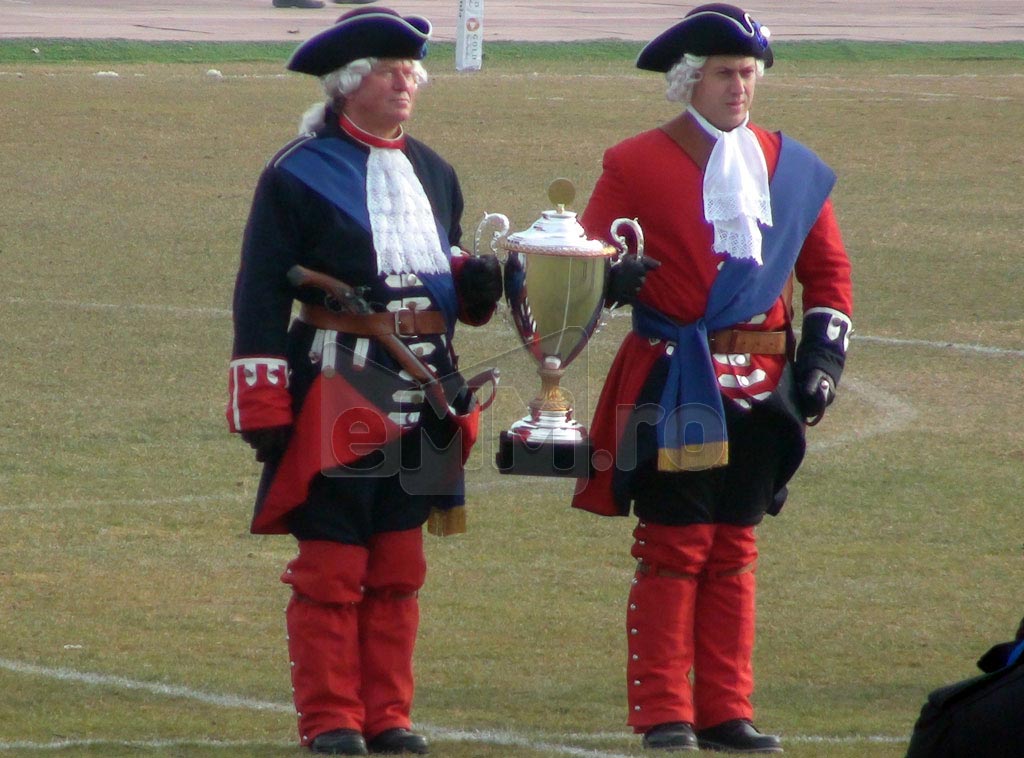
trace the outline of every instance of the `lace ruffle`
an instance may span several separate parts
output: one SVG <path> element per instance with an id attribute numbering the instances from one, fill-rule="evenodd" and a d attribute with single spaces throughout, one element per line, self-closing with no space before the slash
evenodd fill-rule
<path id="1" fill-rule="evenodd" d="M 687 109 L 700 126 L 716 140 L 705 171 L 703 186 L 703 199 L 705 219 L 715 227 L 714 251 L 736 258 L 753 259 L 760 265 L 762 237 L 758 222 L 769 227 L 773 224 L 766 161 L 756 136 L 747 126 L 748 120 L 729 132 L 719 130 L 702 117 L 691 105 Z"/>
<path id="2" fill-rule="evenodd" d="M 771 211 L 770 198 L 765 195 L 758 196 L 746 195 L 725 195 L 709 196 L 704 197 L 705 209 L 705 217 L 710 222 L 733 219 L 739 216 L 749 216 L 769 225 L 771 221 Z"/>
<path id="3" fill-rule="evenodd" d="M 401 150 L 393 149 L 371 148 L 367 170 L 367 202 L 377 259 L 379 273 L 392 274 L 407 272 L 424 273 L 440 273 L 448 270 L 449 264 L 441 246 L 436 223 L 429 201 L 408 159 Z"/>
<path id="4" fill-rule="evenodd" d="M 754 259 L 760 266 L 762 262 L 762 236 L 755 223 L 751 225 L 741 223 L 735 226 L 729 226 L 720 223 L 715 225 L 715 233 L 714 248 L 715 252 L 727 254 L 731 257 L 738 259 Z"/>

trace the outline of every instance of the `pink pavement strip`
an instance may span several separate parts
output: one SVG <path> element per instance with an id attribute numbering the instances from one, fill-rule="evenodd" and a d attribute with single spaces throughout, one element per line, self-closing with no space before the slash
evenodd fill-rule
<path id="1" fill-rule="evenodd" d="M 0 39 L 27 37 L 76 38 L 118 38 L 159 41 L 299 41 L 328 26 L 341 12 L 360 6 L 329 2 L 321 10 L 280 9 L 272 7 L 271 0 L 0 0 Z M 864 0 L 854 3 L 831 0 L 758 0 L 744 7 L 771 29 L 775 40 L 851 39 L 885 41 L 964 41 L 987 42 L 1024 40 L 1024 2 L 1020 0 L 905 0 Z M 484 41 L 567 41 L 597 39 L 646 41 L 676 21 L 701 0 L 690 3 L 623 0 L 597 0 L 569 2 L 514 0 L 484 0 Z M 378 0 L 377 4 L 428 17 L 434 25 L 437 41 L 454 41 L 460 0 Z"/>

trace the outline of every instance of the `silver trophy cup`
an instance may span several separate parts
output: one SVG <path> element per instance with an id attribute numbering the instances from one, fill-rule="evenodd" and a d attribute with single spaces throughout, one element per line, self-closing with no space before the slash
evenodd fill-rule
<path id="1" fill-rule="evenodd" d="M 587 237 L 574 212 L 564 210 L 576 194 L 571 181 L 556 180 L 549 186 L 549 197 L 556 209 L 544 211 L 529 229 L 509 235 L 509 221 L 503 214 L 486 214 L 476 232 L 476 247 L 479 255 L 482 240 L 489 231 L 488 248 L 504 260 L 504 289 L 511 317 L 527 353 L 537 362 L 542 390 L 528 405 L 530 413 L 501 433 L 496 463 L 502 473 L 548 476 L 587 477 L 591 471 L 591 448 L 587 428 L 575 419 L 571 395 L 559 385 L 566 368 L 583 350 L 598 326 L 604 301 L 608 262 L 620 252 L 628 252 L 628 240 L 619 233 L 624 226 L 631 230 L 638 256 L 643 254 L 643 234 L 636 220 L 616 219 L 610 230 L 618 248 Z"/>

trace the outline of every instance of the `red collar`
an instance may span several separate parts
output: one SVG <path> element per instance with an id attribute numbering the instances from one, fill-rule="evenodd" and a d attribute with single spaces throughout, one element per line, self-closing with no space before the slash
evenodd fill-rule
<path id="1" fill-rule="evenodd" d="M 401 149 L 405 147 L 405 136 L 404 129 L 400 128 L 400 132 L 398 137 L 390 139 L 378 137 L 364 130 L 357 125 L 350 119 L 346 115 L 342 114 L 339 119 L 340 127 L 350 136 L 368 146 L 378 148 Z"/>

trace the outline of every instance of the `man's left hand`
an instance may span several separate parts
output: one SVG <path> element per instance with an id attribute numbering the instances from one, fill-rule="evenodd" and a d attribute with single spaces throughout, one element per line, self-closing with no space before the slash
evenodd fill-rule
<path id="1" fill-rule="evenodd" d="M 273 427 L 241 431 L 241 437 L 255 452 L 257 462 L 264 463 L 275 461 L 283 455 L 286 449 L 291 433 L 291 425 L 282 425 Z"/>
<path id="2" fill-rule="evenodd" d="M 834 401 L 836 394 L 836 384 L 834 379 L 828 374 L 820 369 L 811 369 L 798 386 L 798 396 L 800 409 L 808 425 L 815 425 L 821 420 L 827 407 Z"/>
<path id="3" fill-rule="evenodd" d="M 504 292 L 501 266 L 495 255 L 489 255 L 471 256 L 462 261 L 457 283 L 459 293 L 464 309 L 473 321 L 487 321 Z"/>

